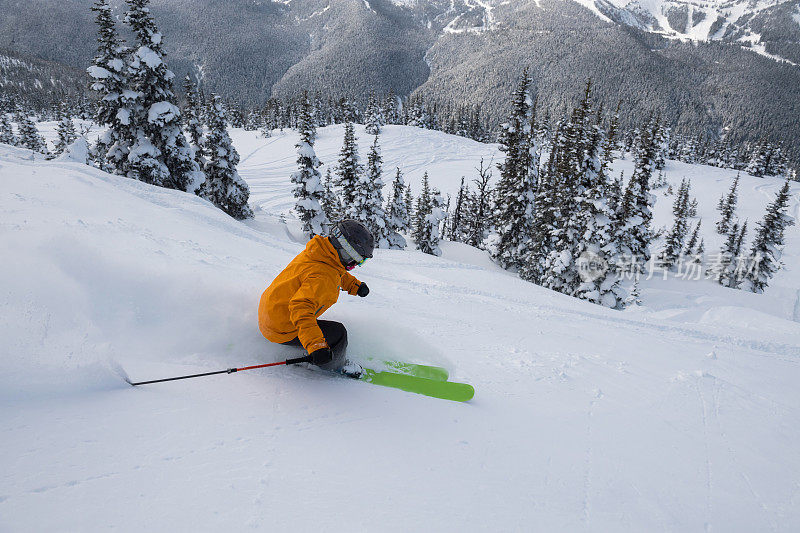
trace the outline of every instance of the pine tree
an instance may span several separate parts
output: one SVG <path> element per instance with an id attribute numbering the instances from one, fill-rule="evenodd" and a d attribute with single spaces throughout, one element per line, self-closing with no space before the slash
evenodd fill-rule
<path id="1" fill-rule="evenodd" d="M 343 145 L 341 149 L 336 173 L 337 177 L 334 183 L 340 188 L 343 207 L 348 213 L 355 203 L 356 190 L 360 177 L 363 172 L 363 168 L 359 161 L 358 147 L 356 141 L 353 124 L 350 121 L 345 124 Z"/>
<path id="2" fill-rule="evenodd" d="M 57 129 L 58 140 L 55 145 L 54 155 L 61 155 L 67 147 L 73 143 L 77 138 L 77 136 L 72 119 L 65 112 L 58 124 Z"/>
<path id="3" fill-rule="evenodd" d="M 679 190 L 673 205 L 674 224 L 666 239 L 665 248 L 661 255 L 662 266 L 666 269 L 672 269 L 680 256 L 683 249 L 684 241 L 688 232 L 689 202 L 689 197 L 690 183 L 685 177 L 681 183 Z"/>
<path id="4" fill-rule="evenodd" d="M 385 118 L 373 92 L 370 94 L 366 111 L 366 132 L 371 135 L 376 135 L 380 134 L 381 130 L 385 123 Z"/>
<path id="5" fill-rule="evenodd" d="M 98 27 L 98 49 L 92 65 L 87 70 L 92 80 L 91 89 L 97 94 L 97 102 L 94 115 L 95 122 L 107 128 L 93 149 L 92 157 L 98 166 L 105 171 L 123 175 L 127 174 L 131 140 L 125 133 L 132 125 L 132 121 L 129 99 L 126 95 L 127 80 L 126 61 L 129 51 L 118 35 L 112 10 L 107 0 L 97 0 L 92 9 L 96 15 L 96 23 Z"/>
<path id="6" fill-rule="evenodd" d="M 722 197 L 718 203 L 717 209 L 720 212 L 721 218 L 716 225 L 716 229 L 717 233 L 724 235 L 728 234 L 729 227 L 735 215 L 736 206 L 738 199 L 738 194 L 737 192 L 739 180 L 739 174 L 737 174 L 727 195 Z"/>
<path id="7" fill-rule="evenodd" d="M 635 167 L 622 199 L 621 212 L 618 219 L 622 224 L 621 230 L 624 234 L 623 252 L 641 266 L 650 260 L 650 243 L 652 239 L 652 233 L 651 224 L 653 215 L 652 210 L 654 199 L 649 186 L 654 167 L 654 159 L 656 147 L 652 128 L 645 128 L 642 132 L 639 139 L 636 152 Z"/>
<path id="8" fill-rule="evenodd" d="M 377 248 L 385 248 L 389 246 L 382 195 L 383 184 L 382 177 L 382 159 L 380 154 L 379 139 L 376 135 L 368 154 L 366 172 L 361 172 L 357 174 L 352 203 L 347 206 L 347 216 L 352 219 L 361 221 L 375 238 L 375 244 Z"/>
<path id="9" fill-rule="evenodd" d="M 736 249 L 736 244 L 739 233 L 739 226 L 738 222 L 734 222 L 730 228 L 726 240 L 722 246 L 716 263 L 711 270 L 719 284 L 728 287 L 734 287 L 734 273 L 736 266 L 736 260 L 737 256 Z"/>
<path id="10" fill-rule="evenodd" d="M 440 191 L 436 189 L 429 191 L 427 172 L 423 179 L 423 192 L 418 201 L 417 214 L 417 225 L 415 229 L 414 236 L 416 248 L 425 253 L 437 256 L 441 256 L 440 241 L 440 229 L 442 221 L 445 219 L 445 203 Z"/>
<path id="11" fill-rule="evenodd" d="M 767 287 L 770 280 L 779 269 L 786 227 L 793 225 L 794 221 L 787 213 L 790 186 L 788 179 L 773 201 L 768 207 L 763 220 L 757 224 L 757 232 L 751 249 L 750 260 L 753 264 L 746 273 L 747 289 L 756 293 L 763 293 Z"/>
<path id="12" fill-rule="evenodd" d="M 556 128 L 547 164 L 540 174 L 535 195 L 535 205 L 534 220 L 530 242 L 530 247 L 525 263 L 519 273 L 521 278 L 538 284 L 543 284 L 549 267 L 548 261 L 555 246 L 555 235 L 559 232 L 562 218 L 562 189 L 566 190 L 566 186 L 562 181 L 562 175 L 560 169 L 564 167 L 561 161 L 564 157 L 565 147 L 564 125 L 559 123 Z"/>
<path id="13" fill-rule="evenodd" d="M 464 242 L 466 231 L 465 217 L 466 205 L 469 191 L 465 184 L 465 177 L 462 176 L 461 182 L 449 228 L 449 237 L 452 242 Z"/>
<path id="14" fill-rule="evenodd" d="M 405 229 L 407 233 L 412 230 L 415 218 L 414 207 L 414 203 L 413 196 L 411 188 L 411 183 L 406 184 L 405 191 L 405 196 L 404 200 L 406 205 L 407 218 L 405 222 Z"/>
<path id="15" fill-rule="evenodd" d="M 689 255 L 693 255 L 693 253 L 698 244 L 699 236 L 699 232 L 701 227 L 702 219 L 700 219 L 696 225 L 683 251 L 684 254 Z"/>
<path id="16" fill-rule="evenodd" d="M 473 181 L 476 186 L 476 192 L 471 195 L 467 206 L 466 229 L 466 238 L 465 242 L 471 246 L 478 248 L 482 248 L 487 237 L 491 223 L 491 191 L 489 188 L 489 183 L 491 179 L 491 165 L 485 166 L 483 157 L 478 168 L 478 178 Z"/>
<path id="17" fill-rule="evenodd" d="M 526 69 L 512 98 L 512 111 L 507 122 L 502 125 L 499 138 L 500 148 L 506 155 L 504 162 L 497 165 L 501 176 L 496 188 L 496 202 L 494 215 L 496 231 L 499 239 L 493 254 L 495 260 L 504 268 L 518 269 L 524 264 L 530 248 L 530 237 L 534 219 L 534 197 L 538 178 L 537 169 L 532 160 L 531 136 L 532 103 L 530 92 L 531 79 Z"/>
<path id="18" fill-rule="evenodd" d="M 191 77 L 187 74 L 184 80 L 184 89 L 186 101 L 182 112 L 183 124 L 187 131 L 194 158 L 202 167 L 205 163 L 203 153 L 202 141 L 204 135 L 202 117 L 202 113 L 199 100 L 199 96 L 196 85 L 192 82 Z"/>
<path id="19" fill-rule="evenodd" d="M 48 153 L 45 139 L 39 132 L 35 123 L 24 113 L 20 111 L 17 115 L 16 120 L 18 125 L 19 135 L 19 145 L 39 153 L 46 154 Z"/>
<path id="20" fill-rule="evenodd" d="M 149 8 L 149 0 L 127 0 L 128 8 L 125 19 L 136 37 L 137 47 L 128 58 L 128 73 L 132 98 L 132 115 L 126 135 L 131 144 L 128 175 L 147 183 L 195 193 L 206 178 L 193 158 L 191 149 L 181 129 L 181 113 L 175 102 L 172 82 L 174 75 L 165 65 L 162 35 L 158 31 Z"/>
<path id="21" fill-rule="evenodd" d="M 554 252 L 558 254 L 558 262 L 550 263 L 564 265 L 560 273 L 550 272 L 548 282 L 558 286 L 558 290 L 598 304 L 613 308 L 622 308 L 624 301 L 621 288 L 615 272 L 606 266 L 619 262 L 618 243 L 614 241 L 613 215 L 606 196 L 607 176 L 611 153 L 603 132 L 595 120 L 591 102 L 591 80 L 586 87 L 583 99 L 573 115 L 571 126 L 575 133 L 574 142 L 575 184 L 572 188 L 575 194 L 574 205 L 568 204 L 566 231 L 569 240 Z M 555 277 L 560 277 L 560 282 L 552 283 Z"/>
<path id="22" fill-rule="evenodd" d="M 745 170 L 745 171 L 753 176 L 762 177 L 767 174 L 769 168 L 771 153 L 768 143 L 763 140 L 755 149 Z"/>
<path id="23" fill-rule="evenodd" d="M 18 140 L 14 132 L 10 121 L 7 114 L 11 111 L 11 105 L 6 96 L 4 95 L 0 95 L 0 143 L 16 146 L 18 144 Z"/>
<path id="24" fill-rule="evenodd" d="M 206 179 L 199 189 L 198 195 L 208 200 L 232 217 L 241 220 L 252 217 L 253 213 L 248 205 L 249 193 L 249 188 L 245 181 L 238 175 L 237 168 L 240 159 L 237 151 L 234 147 L 227 130 L 226 115 L 225 108 L 220 97 L 212 94 L 212 101 L 207 111 L 208 125 L 208 133 L 204 141 L 207 156 L 204 170 Z"/>
<path id="25" fill-rule="evenodd" d="M 625 307 L 637 306 L 641 306 L 642 302 L 640 297 L 639 276 L 635 275 L 631 289 L 625 301 Z"/>
<path id="26" fill-rule="evenodd" d="M 392 192 L 386 210 L 386 226 L 388 235 L 387 237 L 389 248 L 396 249 L 404 249 L 407 244 L 405 238 L 400 234 L 408 231 L 408 222 L 409 216 L 406 203 L 404 196 L 405 187 L 401 171 L 398 166 L 396 171 L 396 175 L 392 185 Z"/>
<path id="27" fill-rule="evenodd" d="M 297 162 L 298 170 L 291 175 L 291 181 L 295 184 L 294 195 L 296 199 L 295 210 L 303 224 L 303 231 L 310 238 L 319 235 L 325 235 L 329 221 L 323 208 L 323 204 L 325 200 L 325 188 L 321 180 L 321 175 L 318 169 L 321 164 L 316 155 L 314 149 L 316 135 L 311 106 L 306 92 L 302 100 L 298 126 L 300 139 L 296 145 L 298 156 Z"/>
<path id="28" fill-rule="evenodd" d="M 688 214 L 689 218 L 693 218 L 697 216 L 698 204 L 698 202 L 696 198 L 692 198 L 689 202 L 688 207 Z"/>
<path id="29" fill-rule="evenodd" d="M 323 185 L 324 190 L 321 205 L 329 221 L 336 221 L 342 218 L 342 207 L 339 199 L 334 190 L 333 185 L 332 172 L 330 166 L 327 170 L 325 179 Z"/>
<path id="30" fill-rule="evenodd" d="M 421 249 L 422 243 L 425 242 L 428 236 L 428 228 L 426 218 L 432 211 L 432 201 L 427 170 L 423 175 L 422 186 L 422 190 L 416 201 L 416 205 L 414 212 L 412 227 L 412 236 L 417 249 Z"/>

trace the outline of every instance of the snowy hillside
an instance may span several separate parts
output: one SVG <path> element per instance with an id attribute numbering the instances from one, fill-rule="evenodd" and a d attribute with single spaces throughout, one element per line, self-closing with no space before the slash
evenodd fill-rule
<path id="1" fill-rule="evenodd" d="M 260 140 L 254 132 L 234 131 L 243 175 L 252 186 L 256 219 L 242 225 L 197 197 L 109 175 L 76 163 L 34 161 L 29 151 L 0 146 L 0 244 L 7 259 L 1 263 L 0 352 L 0 531 L 267 530 L 271 531 L 434 530 L 793 531 L 799 528 L 800 357 L 800 228 L 788 228 L 787 265 L 764 296 L 724 289 L 711 282 L 651 279 L 643 284 L 644 307 L 623 312 L 605 309 L 539 288 L 493 266 L 483 251 L 445 242 L 443 259 L 408 251 L 381 250 L 355 274 L 373 289 L 366 299 L 343 297 L 324 317 L 345 322 L 351 334 L 350 353 L 357 359 L 372 355 L 445 365 L 453 378 L 475 385 L 476 397 L 464 405 L 330 377 L 306 368 L 277 368 L 132 389 L 121 378 L 113 359 L 134 379 L 148 379 L 279 360 L 295 353 L 264 341 L 256 325 L 256 306 L 263 288 L 301 248 L 293 218 L 278 219 L 291 205 L 287 176 L 293 165 L 293 133 Z M 389 127 L 382 138 L 386 171 L 399 164 L 415 186 L 426 168 L 433 184 L 451 193 L 483 156 L 490 158 L 497 148 L 433 132 Z M 711 233 L 717 199 L 730 185 L 731 172 L 669 162 L 666 176 L 672 184 L 691 176 L 709 251 L 718 245 Z M 742 177 L 739 216 L 754 223 L 781 184 L 777 180 Z M 321 129 L 316 153 L 331 165 L 341 142 L 340 127 Z M 670 197 L 659 196 L 655 226 L 668 223 Z M 790 213 L 800 216 L 800 188 L 794 186 Z"/>

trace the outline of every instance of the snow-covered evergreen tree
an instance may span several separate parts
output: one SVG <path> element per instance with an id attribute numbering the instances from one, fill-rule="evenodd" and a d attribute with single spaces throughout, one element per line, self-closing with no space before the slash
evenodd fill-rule
<path id="1" fill-rule="evenodd" d="M 13 130 L 8 114 L 12 111 L 10 102 L 5 95 L 0 95 L 0 143 L 16 146 L 18 144 L 18 140 Z"/>
<path id="2" fill-rule="evenodd" d="M 92 80 L 91 88 L 97 95 L 97 102 L 94 115 L 95 122 L 107 128 L 98 140 L 92 151 L 92 157 L 97 165 L 105 171 L 124 175 L 128 173 L 128 158 L 131 143 L 130 132 L 132 118 L 128 93 L 126 93 L 127 80 L 126 59 L 129 51 L 118 35 L 112 10 L 107 0 L 97 0 L 92 9 L 96 15 L 96 23 L 98 27 L 98 49 L 92 65 L 87 70 Z"/>
<path id="3" fill-rule="evenodd" d="M 625 301 L 625 307 L 636 306 L 641 306 L 642 304 L 640 293 L 639 280 L 639 276 L 635 275 L 631 288 Z"/>
<path id="4" fill-rule="evenodd" d="M 164 61 L 163 39 L 156 26 L 149 8 L 149 0 L 126 0 L 128 7 L 125 19 L 135 36 L 137 45 L 128 58 L 128 76 L 132 108 L 132 115 L 126 135 L 131 144 L 128 160 L 130 164 L 128 175 L 144 182 L 189 192 L 196 192 L 205 179 L 194 158 L 188 143 L 181 129 L 181 113 L 175 102 L 173 87 L 174 74 L 168 69 Z"/>
<path id="5" fill-rule="evenodd" d="M 497 165 L 501 176 L 496 188 L 496 201 L 494 217 L 498 240 L 493 256 L 503 268 L 519 269 L 527 258 L 530 248 L 530 237 L 534 219 L 534 203 L 538 176 L 537 169 L 532 160 L 531 139 L 532 102 L 530 94 L 531 79 L 526 69 L 512 97 L 512 111 L 507 122 L 502 125 L 499 138 L 500 148 L 505 154 L 505 161 Z"/>
<path id="6" fill-rule="evenodd" d="M 431 212 L 432 206 L 431 194 L 427 170 L 423 175 L 422 186 L 422 190 L 417 198 L 415 208 L 413 212 L 412 231 L 412 237 L 417 249 L 420 249 L 421 244 L 427 237 L 427 228 L 426 217 Z"/>
<path id="7" fill-rule="evenodd" d="M 182 111 L 182 115 L 183 123 L 188 135 L 194 158 L 201 167 L 205 165 L 202 143 L 204 132 L 202 112 L 199 99 L 199 94 L 196 86 L 191 79 L 191 77 L 187 74 L 184 80 L 185 104 Z"/>
<path id="8" fill-rule="evenodd" d="M 556 127 L 547 164 L 540 174 L 535 195 L 535 208 L 530 241 L 530 246 L 525 263 L 520 269 L 519 273 L 521 278 L 538 284 L 543 284 L 548 267 L 548 262 L 555 245 L 555 235 L 561 231 L 562 209 L 562 195 L 566 190 L 567 184 L 563 183 L 560 169 L 564 166 L 561 162 L 564 157 L 565 147 L 564 125 L 559 123 Z"/>
<path id="9" fill-rule="evenodd" d="M 720 220 L 716 224 L 716 232 L 724 236 L 728 234 L 730 225 L 734 218 L 735 214 L 736 206 L 738 199 L 738 192 L 739 174 L 737 174 L 730 189 L 728 194 L 722 197 L 718 203 L 717 208 L 721 216 Z"/>
<path id="10" fill-rule="evenodd" d="M 395 178 L 392 184 L 392 193 L 385 211 L 386 215 L 386 222 L 388 247 L 394 249 L 404 249 L 407 244 L 405 238 L 400 234 L 408 232 L 408 222 L 409 218 L 406 203 L 404 197 L 405 187 L 402 174 L 398 166 L 396 173 Z"/>
<path id="11" fill-rule="evenodd" d="M 311 106 L 307 94 L 303 95 L 298 126 L 300 139 L 296 145 L 298 156 L 297 160 L 298 170 L 291 175 L 291 181 L 295 184 L 294 195 L 296 199 L 295 210 L 303 224 L 303 232 L 311 238 L 317 235 L 326 235 L 329 221 L 323 208 L 325 198 L 325 190 L 320 173 L 318 169 L 321 164 L 315 153 L 314 148 L 316 133 Z"/>
<path id="12" fill-rule="evenodd" d="M 40 134 L 36 125 L 23 111 L 17 112 L 16 120 L 18 127 L 18 145 L 43 154 L 48 154 L 46 142 L 43 136 Z"/>
<path id="13" fill-rule="evenodd" d="M 674 224 L 666 239 L 665 247 L 661 255 L 661 263 L 664 268 L 671 269 L 677 262 L 683 250 L 683 246 L 688 230 L 690 182 L 685 178 L 681 182 L 679 190 L 673 205 Z"/>
<path id="14" fill-rule="evenodd" d="M 771 154 L 771 150 L 769 144 L 763 140 L 753 152 L 745 171 L 754 176 L 760 177 L 768 175 Z"/>
<path id="15" fill-rule="evenodd" d="M 57 126 L 57 132 L 58 138 L 55 145 L 54 154 L 59 155 L 63 153 L 65 149 L 77 139 L 77 136 L 74 124 L 71 118 L 67 113 L 64 113 L 61 118 Z"/>
<path id="16" fill-rule="evenodd" d="M 382 127 L 386 124 L 381 107 L 376 99 L 374 92 L 370 94 L 366 111 L 366 132 L 371 135 L 379 135 Z"/>
<path id="17" fill-rule="evenodd" d="M 363 172 L 363 168 L 360 161 L 353 124 L 350 122 L 345 123 L 343 144 L 340 152 L 335 183 L 340 190 L 340 194 L 342 201 L 343 208 L 347 214 L 355 203 L 356 190 L 360 177 Z"/>
<path id="18" fill-rule="evenodd" d="M 757 224 L 756 235 L 751 248 L 750 259 L 755 264 L 746 271 L 747 290 L 757 293 L 763 293 L 772 277 L 779 270 L 784 238 L 785 229 L 795 223 L 791 216 L 787 213 L 790 185 L 788 179 L 775 199 L 768 207 L 763 220 Z"/>
<path id="19" fill-rule="evenodd" d="M 618 218 L 624 238 L 621 244 L 623 253 L 629 256 L 633 261 L 641 267 L 650 260 L 650 244 L 652 240 L 652 233 L 651 224 L 653 215 L 652 210 L 655 199 L 650 192 L 650 181 L 654 168 L 654 159 L 656 147 L 652 128 L 645 128 L 640 135 L 636 152 L 635 167 L 624 193 L 621 204 L 621 211 Z"/>
<path id="20" fill-rule="evenodd" d="M 339 221 L 342 217 L 342 205 L 334 189 L 332 174 L 332 170 L 328 166 L 323 184 L 323 189 L 324 189 L 322 201 L 321 200 L 322 207 L 329 221 Z"/>
<path id="21" fill-rule="evenodd" d="M 412 231 L 413 226 L 415 218 L 414 209 L 414 201 L 410 183 L 405 185 L 405 195 L 404 199 L 406 206 L 407 217 L 406 224 L 406 231 Z"/>
<path id="22" fill-rule="evenodd" d="M 416 248 L 424 253 L 437 256 L 441 256 L 440 241 L 440 230 L 442 222 L 446 216 L 444 199 L 438 189 L 429 190 L 427 172 L 423 179 L 423 191 L 418 200 L 414 236 Z"/>
<path id="23" fill-rule="evenodd" d="M 240 158 L 228 133 L 227 126 L 225 108 L 220 97 L 212 94 L 212 101 L 207 111 L 208 125 L 208 133 L 204 141 L 206 160 L 204 171 L 206 177 L 197 194 L 211 202 L 232 217 L 240 220 L 253 217 L 253 212 L 248 205 L 249 189 L 247 183 L 238 175 L 237 168 Z"/>
<path id="24" fill-rule="evenodd" d="M 565 128 L 567 144 L 562 148 L 563 156 L 559 169 L 563 180 L 568 183 L 568 195 L 560 200 L 563 210 L 563 216 L 554 249 L 548 257 L 548 270 L 542 284 L 560 291 L 607 307 L 620 308 L 624 302 L 623 293 L 615 271 L 607 266 L 618 263 L 619 248 L 614 239 L 613 215 L 606 196 L 608 166 L 610 162 L 611 152 L 602 130 L 595 120 L 591 97 L 591 81 L 586 87 L 583 99 Z"/>
<path id="25" fill-rule="evenodd" d="M 382 196 L 383 183 L 382 178 L 382 164 L 378 136 L 376 136 L 368 154 L 366 172 L 361 172 L 357 174 L 352 203 L 347 206 L 347 217 L 362 222 L 374 237 L 376 248 L 387 248 L 389 244 Z"/>
<path id="26" fill-rule="evenodd" d="M 469 190 L 465 183 L 465 177 L 462 176 L 459 191 L 457 195 L 448 230 L 449 239 L 454 242 L 465 242 L 467 232 L 466 225 L 466 212 L 469 194 Z"/>
<path id="27" fill-rule="evenodd" d="M 734 222 L 729 228 L 729 232 L 717 258 L 716 264 L 712 266 L 711 270 L 718 283 L 729 288 L 735 288 L 740 284 L 741 280 L 737 280 L 737 260 L 738 256 L 737 243 L 740 234 L 738 222 Z"/>
<path id="28" fill-rule="evenodd" d="M 693 255 L 698 245 L 700 237 L 699 234 L 701 226 L 702 220 L 703 219 L 699 219 L 683 251 L 684 254 L 689 255 Z"/>

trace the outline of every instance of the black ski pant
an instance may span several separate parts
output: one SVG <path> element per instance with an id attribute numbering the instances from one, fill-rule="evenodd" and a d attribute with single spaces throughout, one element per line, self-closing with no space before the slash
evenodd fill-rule
<path id="1" fill-rule="evenodd" d="M 320 328 L 327 343 L 331 350 L 333 358 L 330 362 L 320 367 L 329 370 L 337 370 L 343 367 L 346 361 L 346 350 L 348 343 L 347 330 L 343 324 L 335 321 L 317 320 L 317 323 Z M 290 341 L 282 343 L 282 345 L 303 347 L 298 337 Z"/>

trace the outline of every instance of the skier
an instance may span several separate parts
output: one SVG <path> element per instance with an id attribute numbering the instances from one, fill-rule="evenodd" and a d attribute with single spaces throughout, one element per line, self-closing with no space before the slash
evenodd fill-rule
<path id="1" fill-rule="evenodd" d="M 335 224 L 329 237 L 316 236 L 309 241 L 304 251 L 294 258 L 262 294 L 259 306 L 259 328 L 265 338 L 274 343 L 305 348 L 308 353 L 307 361 L 322 368 L 341 371 L 357 377 L 362 371 L 357 365 L 346 365 L 347 331 L 342 323 L 317 319 L 338 300 L 339 290 L 347 291 L 351 295 L 365 297 L 370 293 L 367 286 L 348 272 L 372 257 L 374 246 L 374 238 L 364 225 L 354 220 L 344 220 Z"/>

